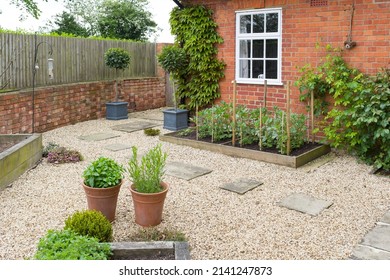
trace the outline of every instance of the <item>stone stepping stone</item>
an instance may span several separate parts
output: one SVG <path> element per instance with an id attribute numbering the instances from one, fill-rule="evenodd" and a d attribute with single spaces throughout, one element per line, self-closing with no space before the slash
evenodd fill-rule
<path id="1" fill-rule="evenodd" d="M 247 178 L 242 178 L 237 181 L 229 183 L 226 184 L 219 188 L 224 189 L 230 191 L 235 192 L 242 195 L 251 190 L 263 184 L 262 182 L 253 179 Z"/>
<path id="2" fill-rule="evenodd" d="M 110 139 L 112 138 L 119 137 L 119 135 L 117 135 L 110 133 L 97 133 L 88 135 L 80 136 L 77 138 L 83 140 L 88 141 L 98 141 Z"/>
<path id="3" fill-rule="evenodd" d="M 165 171 L 166 175 L 172 176 L 183 179 L 188 181 L 200 176 L 202 176 L 211 172 L 212 172 L 212 170 L 180 162 L 170 162 L 166 164 L 166 168 Z"/>
<path id="4" fill-rule="evenodd" d="M 329 208 L 333 203 L 325 200 L 318 199 L 314 197 L 305 194 L 295 193 L 285 198 L 280 202 L 280 206 L 285 207 L 292 210 L 296 210 L 297 211 L 315 216 L 319 214 L 325 209 Z"/>
<path id="5" fill-rule="evenodd" d="M 112 151 L 118 151 L 127 149 L 131 149 L 133 147 L 130 145 L 123 144 L 117 143 L 113 143 L 115 144 L 111 144 L 103 147 L 106 149 Z"/>
<path id="6" fill-rule="evenodd" d="M 132 122 L 119 125 L 118 125 L 111 127 L 114 131 L 115 130 L 126 132 L 132 132 L 142 130 L 147 128 L 151 128 L 160 125 L 153 122 L 151 122 L 140 120 L 135 121 L 137 122 Z"/>
<path id="7" fill-rule="evenodd" d="M 356 245 L 354 249 L 352 255 L 349 259 L 369 260 L 390 260 L 390 252 L 385 251 L 371 247 L 362 245 Z"/>
<path id="8" fill-rule="evenodd" d="M 370 231 L 365 235 L 361 244 L 372 247 L 389 252 L 390 252 L 390 226 L 388 225 L 377 225 Z"/>

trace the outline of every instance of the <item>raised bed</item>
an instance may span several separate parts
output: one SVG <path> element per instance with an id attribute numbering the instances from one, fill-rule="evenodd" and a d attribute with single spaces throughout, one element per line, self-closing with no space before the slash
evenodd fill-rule
<path id="1" fill-rule="evenodd" d="M 6 135 L 0 134 L 0 147 L 2 147 L 0 151 L 0 191 L 5 188 L 27 170 L 34 166 L 42 157 L 42 138 L 41 134 L 16 134 Z"/>
<path id="2" fill-rule="evenodd" d="M 155 242 L 117 242 L 111 243 L 111 247 L 113 252 L 112 260 L 189 260 L 190 258 L 188 243 L 186 242 L 162 241 L 157 241 Z"/>
<path id="3" fill-rule="evenodd" d="M 330 146 L 328 145 L 319 144 L 304 153 L 298 155 L 290 156 L 274 153 L 232 146 L 231 145 L 223 144 L 210 143 L 203 141 L 194 140 L 176 136 L 178 132 L 174 132 L 163 135 L 159 135 L 159 140 L 175 144 L 189 146 L 195 148 L 223 154 L 235 157 L 246 158 L 280 165 L 297 168 L 317 158 L 330 152 Z"/>

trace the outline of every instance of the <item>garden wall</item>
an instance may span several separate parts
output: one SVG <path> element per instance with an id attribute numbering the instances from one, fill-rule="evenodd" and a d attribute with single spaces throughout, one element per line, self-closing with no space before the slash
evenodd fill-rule
<path id="1" fill-rule="evenodd" d="M 105 102 L 114 101 L 115 97 L 114 81 L 98 81 L 100 82 L 81 83 L 35 88 L 35 132 L 44 132 L 62 126 L 73 124 L 84 121 L 101 118 L 105 118 Z M 32 89 L 22 91 L 0 94 L 0 134 L 32 133 Z M 129 102 L 128 111 L 141 111 L 165 106 L 165 77 L 152 77 L 154 78 L 130 79 L 124 80 L 119 87 L 120 91 L 120 100 Z"/>
<path id="2" fill-rule="evenodd" d="M 350 50 L 345 50 L 343 55 L 348 64 L 368 74 L 374 74 L 384 67 L 390 68 L 390 2 L 383 0 L 367 0 L 313 1 L 303 0 L 295 1 L 275 0 L 271 1 L 249 0 L 234 1 L 230 0 L 185 0 L 183 4 L 202 4 L 214 10 L 214 18 L 218 26 L 218 32 L 224 38 L 224 43 L 219 46 L 219 58 L 223 59 L 227 65 L 225 72 L 225 78 L 220 82 L 222 99 L 231 103 L 233 87 L 231 82 L 235 79 L 235 19 L 236 11 L 267 8 L 282 8 L 282 79 L 283 85 L 268 86 L 267 107 L 271 108 L 275 105 L 282 108 L 286 108 L 286 85 L 288 81 L 294 82 L 299 76 L 299 68 L 309 63 L 316 67 L 325 55 L 324 51 L 316 49 L 316 44 L 319 43 L 324 46 L 330 44 L 334 47 L 343 47 L 350 29 L 351 5 L 355 2 L 352 31 L 352 40 L 356 42 L 357 46 Z M 238 103 L 256 107 L 263 101 L 264 89 L 263 85 L 237 84 Z M 300 103 L 298 87 L 292 86 L 292 109 L 296 112 L 305 112 L 305 104 Z"/>

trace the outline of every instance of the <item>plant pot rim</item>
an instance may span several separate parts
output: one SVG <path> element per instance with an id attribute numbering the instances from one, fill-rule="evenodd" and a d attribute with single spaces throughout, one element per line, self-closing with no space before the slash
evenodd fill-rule
<path id="1" fill-rule="evenodd" d="M 135 193 L 139 195 L 144 195 L 146 196 L 160 194 L 168 191 L 169 187 L 167 183 L 163 182 L 160 182 L 160 184 L 163 188 L 163 190 L 159 192 L 151 193 L 146 193 L 140 192 L 136 190 L 135 189 L 135 184 L 132 183 L 130 186 L 130 191 L 133 193 Z"/>

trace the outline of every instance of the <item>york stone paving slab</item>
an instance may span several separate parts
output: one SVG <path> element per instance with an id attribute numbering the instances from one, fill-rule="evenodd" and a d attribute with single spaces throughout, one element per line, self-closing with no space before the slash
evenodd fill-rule
<path id="1" fill-rule="evenodd" d="M 104 146 L 105 149 L 112 151 L 119 151 L 132 148 L 132 146 L 130 145 L 118 143 L 113 143 L 115 144 L 112 144 Z"/>
<path id="2" fill-rule="evenodd" d="M 131 122 L 111 127 L 111 129 L 126 132 L 132 132 L 154 127 L 159 125 L 161 125 L 154 122 L 147 121 L 138 119 L 136 122 Z"/>
<path id="3" fill-rule="evenodd" d="M 168 162 L 166 165 L 166 170 L 165 168 L 166 175 L 168 175 L 187 180 L 191 180 L 197 177 L 202 176 L 211 172 L 213 171 L 210 169 L 205 168 L 184 163 L 180 162 Z"/>
<path id="4" fill-rule="evenodd" d="M 369 246 L 361 245 L 357 245 L 354 249 L 352 254 L 351 259 L 368 260 L 390 260 L 390 252 L 389 252 L 375 248 Z"/>
<path id="5" fill-rule="evenodd" d="M 220 187 L 222 189 L 224 189 L 230 191 L 235 192 L 239 194 L 244 194 L 249 191 L 263 184 L 262 182 L 249 178 L 242 178 L 234 182 L 228 183 Z"/>
<path id="6" fill-rule="evenodd" d="M 100 141 L 109 139 L 117 137 L 119 137 L 120 136 L 115 134 L 109 133 L 94 133 L 96 134 L 85 135 L 77 137 L 82 140 L 89 141 Z"/>
<path id="7" fill-rule="evenodd" d="M 365 235 L 361 244 L 372 247 L 389 252 L 390 252 L 390 225 L 377 225 L 370 231 Z"/>
<path id="8" fill-rule="evenodd" d="M 285 198 L 280 202 L 280 206 L 286 207 L 286 208 L 315 216 L 319 214 L 325 209 L 329 208 L 333 203 L 325 200 L 318 199 L 314 197 L 304 194 L 299 193 L 295 193 Z"/>

